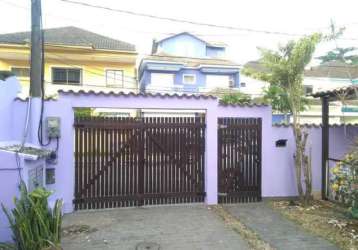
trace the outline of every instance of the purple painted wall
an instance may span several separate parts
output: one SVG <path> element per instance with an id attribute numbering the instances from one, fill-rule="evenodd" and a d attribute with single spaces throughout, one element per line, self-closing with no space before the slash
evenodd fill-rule
<path id="1" fill-rule="evenodd" d="M 273 126 L 271 132 L 271 152 L 269 172 L 264 178 L 263 183 L 267 180 L 269 186 L 265 189 L 263 189 L 263 196 L 270 197 L 279 197 L 296 196 L 297 192 L 293 157 L 295 149 L 292 127 L 278 126 Z M 330 138 L 329 142 L 330 146 L 329 158 L 343 159 L 341 158 L 352 149 L 352 138 L 358 138 L 358 126 L 348 126 L 330 126 Z M 307 144 L 307 154 L 311 149 L 312 163 L 312 176 L 313 192 L 318 194 L 321 189 L 321 135 L 321 128 L 319 127 L 308 126 L 304 129 L 309 133 Z M 287 147 L 275 147 L 275 142 L 280 139 L 287 139 Z"/>
<path id="2" fill-rule="evenodd" d="M 11 120 L 13 116 L 12 109 L 12 105 L 14 101 L 14 99 L 17 95 L 19 91 L 20 93 L 21 88 L 20 84 L 15 77 L 9 77 L 4 81 L 0 80 L 0 115 L 1 119 L 0 126 L 0 141 L 11 140 L 12 138 L 11 128 Z"/>
<path id="3" fill-rule="evenodd" d="M 217 204 L 217 118 L 222 117 L 262 117 L 262 197 L 292 196 L 297 195 L 293 167 L 293 157 L 294 149 L 292 129 L 288 127 L 272 127 L 271 106 L 243 106 L 223 106 L 219 104 L 217 99 L 208 97 L 181 96 L 137 95 L 124 95 L 84 93 L 60 92 L 58 100 L 46 101 L 44 116 L 57 116 L 61 118 L 61 135 L 58 155 L 59 159 L 56 165 L 50 166 L 55 168 L 56 183 L 47 187 L 53 190 L 54 194 L 50 199 L 60 198 L 64 199 L 64 212 L 73 212 L 72 202 L 74 195 L 74 151 L 73 108 L 80 107 L 125 108 L 172 109 L 201 110 L 206 110 L 206 120 L 207 126 L 206 137 L 205 178 L 206 204 Z M 358 134 L 358 127 L 335 127 L 330 130 L 331 157 L 341 158 L 344 153 L 349 149 L 349 139 Z M 310 134 L 309 143 L 312 149 L 313 165 L 313 184 L 315 192 L 320 189 L 321 181 L 320 171 L 321 167 L 321 128 L 307 128 Z M 23 121 L 25 116 L 26 102 L 15 100 L 11 106 L 12 114 L 11 122 L 3 130 L 12 132 L 12 139 L 21 139 Z M 16 176 L 10 176 L 0 175 L 0 181 L 2 189 L 7 188 L 6 197 L 1 192 L 0 202 L 6 201 L 9 206 L 8 197 L 16 196 Z M 276 139 L 287 139 L 288 143 L 286 148 L 275 148 Z M 0 156 L 0 161 L 5 165 L 15 163 L 15 159 L 8 158 Z M 54 142 L 48 148 L 55 148 Z"/>
<path id="4" fill-rule="evenodd" d="M 4 204 L 9 209 L 13 208 L 13 198 L 19 194 L 18 186 L 20 182 L 18 171 L 16 170 L 15 155 L 2 152 L 0 152 L 0 158 L 2 163 L 0 166 L 0 168 L 5 169 L 5 168 L 8 170 L 0 170 L 0 203 Z M 7 241 L 11 239 L 11 235 L 8 226 L 7 218 L 6 217 L 2 210 L 0 212 L 0 242 Z"/>

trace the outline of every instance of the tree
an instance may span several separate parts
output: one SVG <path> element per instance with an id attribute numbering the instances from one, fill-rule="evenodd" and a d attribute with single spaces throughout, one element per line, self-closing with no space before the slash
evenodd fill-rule
<path id="1" fill-rule="evenodd" d="M 358 55 L 351 53 L 358 50 L 358 48 L 354 47 L 350 47 L 344 48 L 338 46 L 337 39 L 343 35 L 345 30 L 345 27 L 343 27 L 337 28 L 333 20 L 331 20 L 330 29 L 330 33 L 323 38 L 327 41 L 332 41 L 335 43 L 335 47 L 333 50 L 329 51 L 324 55 L 316 58 L 320 60 L 321 60 L 321 64 L 334 61 L 342 62 L 346 64 L 354 65 L 358 65 Z"/>
<path id="2" fill-rule="evenodd" d="M 283 114 L 287 114 L 291 113 L 291 109 L 288 100 L 287 92 L 278 84 L 274 83 L 270 83 L 270 85 L 266 90 L 264 88 L 263 97 L 255 98 L 256 101 L 259 102 L 271 105 L 274 112 L 275 111 Z M 241 72 L 243 74 L 250 77 L 263 81 L 270 82 L 270 76 L 269 71 L 265 68 L 256 70 L 252 68 L 248 67 L 244 67 Z M 301 105 L 300 111 L 304 111 L 309 103 L 308 99 L 302 96 Z"/>
<path id="3" fill-rule="evenodd" d="M 321 64 L 324 64 L 328 62 L 335 61 L 341 62 L 345 63 L 350 64 L 358 63 L 358 56 L 356 55 L 346 55 L 358 49 L 354 47 L 341 48 L 339 47 L 336 48 L 328 52 L 323 56 L 317 57 L 317 59 L 321 60 Z"/>
<path id="4" fill-rule="evenodd" d="M 314 35 L 304 37 L 296 41 L 291 41 L 283 46 L 279 46 L 278 50 L 276 51 L 265 49 L 260 49 L 261 55 L 261 63 L 269 70 L 265 74 L 265 78 L 272 85 L 279 86 L 286 93 L 288 106 L 293 118 L 293 131 L 295 139 L 296 150 L 295 155 L 295 162 L 296 180 L 300 199 L 304 205 L 308 204 L 312 198 L 312 193 L 311 163 L 310 156 L 306 154 L 306 144 L 308 137 L 308 133 L 302 130 L 302 128 L 299 122 L 300 111 L 302 110 L 304 93 L 303 88 L 303 77 L 304 69 L 311 60 L 316 47 L 321 39 L 321 34 L 312 34 Z"/>

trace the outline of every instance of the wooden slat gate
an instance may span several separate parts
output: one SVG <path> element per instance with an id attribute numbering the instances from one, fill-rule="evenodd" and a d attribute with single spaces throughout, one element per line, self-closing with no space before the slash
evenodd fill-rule
<path id="1" fill-rule="evenodd" d="M 75 129 L 75 209 L 87 209 L 106 208 L 152 204 L 165 204 L 191 202 L 202 202 L 204 198 L 204 149 L 205 127 L 204 118 L 165 118 L 161 117 L 153 118 L 106 118 L 92 117 L 90 118 L 77 118 L 74 125 Z"/>
<path id="2" fill-rule="evenodd" d="M 261 201 L 261 118 L 219 118 L 218 123 L 218 199 L 219 203 L 251 202 L 253 201 Z"/>

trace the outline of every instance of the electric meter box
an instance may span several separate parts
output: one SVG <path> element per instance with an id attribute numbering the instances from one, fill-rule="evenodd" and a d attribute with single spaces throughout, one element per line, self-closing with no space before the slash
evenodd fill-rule
<path id="1" fill-rule="evenodd" d="M 47 117 L 46 120 L 46 127 L 48 138 L 59 138 L 60 136 L 60 118 L 58 117 Z"/>

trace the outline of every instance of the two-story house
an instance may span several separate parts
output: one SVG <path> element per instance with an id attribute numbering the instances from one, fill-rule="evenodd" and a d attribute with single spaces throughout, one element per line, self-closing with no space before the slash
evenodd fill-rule
<path id="1" fill-rule="evenodd" d="M 62 27 L 60 28 L 44 29 L 44 49 L 45 55 L 44 66 L 45 72 L 44 76 L 46 92 L 49 96 L 59 89 L 70 88 L 80 89 L 102 90 L 117 89 L 131 91 L 135 91 L 139 88 L 136 79 L 136 65 L 137 53 L 134 45 L 129 43 L 117 40 L 75 27 Z M 13 72 L 18 78 L 22 85 L 24 93 L 28 93 L 30 68 L 30 46 L 31 36 L 30 32 L 18 32 L 20 33 L 0 34 L 0 70 L 8 70 Z"/>
<path id="2" fill-rule="evenodd" d="M 186 93 L 209 92 L 219 88 L 239 87 L 240 81 L 239 65 L 229 60 L 225 59 L 226 45 L 222 43 L 216 43 L 207 41 L 197 36 L 187 32 L 183 32 L 157 41 L 153 40 L 152 50 L 152 54 L 143 58 L 140 63 L 138 72 L 140 89 L 144 92 L 179 92 Z"/>

